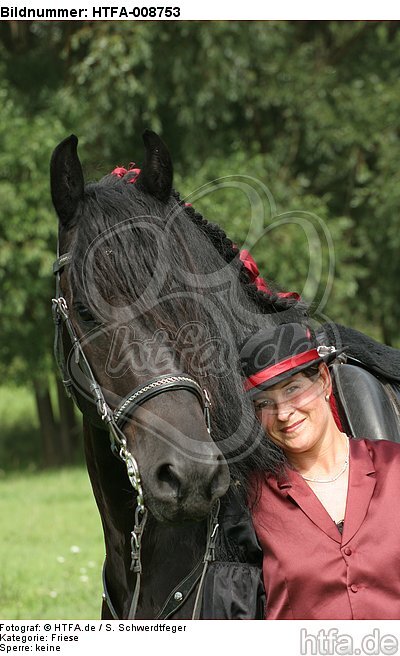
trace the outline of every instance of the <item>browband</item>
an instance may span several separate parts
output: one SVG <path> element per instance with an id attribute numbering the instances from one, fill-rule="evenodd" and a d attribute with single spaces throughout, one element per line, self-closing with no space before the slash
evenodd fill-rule
<path id="1" fill-rule="evenodd" d="M 195 380 L 186 375 L 176 374 L 168 374 L 150 380 L 146 385 L 139 386 L 123 399 L 112 415 L 118 427 L 121 429 L 131 416 L 133 411 L 140 405 L 161 393 L 168 391 L 186 390 L 196 395 L 201 405 L 206 409 L 209 401 L 205 397 L 205 393 Z"/>

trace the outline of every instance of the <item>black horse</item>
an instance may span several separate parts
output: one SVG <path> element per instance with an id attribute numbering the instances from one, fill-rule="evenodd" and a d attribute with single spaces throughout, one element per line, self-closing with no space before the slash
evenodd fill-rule
<path id="1" fill-rule="evenodd" d="M 73 135 L 57 146 L 51 161 L 51 192 L 59 220 L 59 256 L 53 269 L 57 276 L 57 294 L 53 302 L 56 325 L 56 352 L 65 385 L 83 412 L 87 466 L 103 524 L 107 557 L 104 574 L 107 599 L 102 615 L 122 617 L 157 617 L 173 587 L 194 570 L 191 582 L 197 583 L 203 557 L 210 558 L 211 540 L 215 527 L 216 501 L 226 493 L 229 483 L 244 496 L 248 470 L 276 467 L 280 455 L 267 444 L 243 395 L 236 347 L 252 331 L 269 321 L 302 319 L 305 309 L 299 304 L 257 292 L 240 263 L 238 251 L 217 226 L 208 223 L 172 191 L 172 165 L 167 149 L 155 133 L 144 133 L 146 159 L 139 176 L 130 171 L 124 176 L 110 175 L 85 187 L 77 150 L 77 140 Z M 174 617 L 190 617 L 194 604 L 195 585 L 177 601 Z M 112 447 L 110 451 L 107 435 L 110 431 Z M 136 585 L 141 573 L 141 589 Z"/>
<path id="2" fill-rule="evenodd" d="M 54 269 L 57 279 L 57 292 L 53 304 L 56 327 L 56 354 L 65 386 L 83 412 L 85 448 L 88 470 L 105 533 L 106 559 L 103 575 L 105 594 L 102 616 L 115 618 L 198 617 L 202 582 L 216 545 L 219 499 L 231 496 L 245 508 L 249 473 L 261 469 L 273 470 L 282 466 L 281 452 L 265 439 L 243 392 L 236 350 L 248 335 L 268 323 L 304 320 L 307 308 L 299 301 L 258 291 L 239 258 L 238 250 L 218 226 L 210 223 L 183 202 L 172 188 L 172 165 L 168 151 L 157 135 L 148 131 L 143 135 L 146 149 L 143 168 L 112 175 L 85 186 L 74 135 L 66 139 L 55 149 L 51 164 L 51 192 L 59 220 L 59 253 Z"/>

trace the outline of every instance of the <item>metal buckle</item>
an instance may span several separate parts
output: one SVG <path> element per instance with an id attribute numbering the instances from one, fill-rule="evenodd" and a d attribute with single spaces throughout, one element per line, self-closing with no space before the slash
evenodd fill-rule
<path id="1" fill-rule="evenodd" d="M 211 401 L 209 394 L 206 388 L 203 388 L 203 393 L 205 401 L 204 404 L 204 417 L 206 424 L 208 433 L 211 434 L 211 417 L 210 413 Z"/>
<path id="2" fill-rule="evenodd" d="M 135 513 L 135 520 L 134 529 L 131 533 L 131 571 L 138 573 L 142 573 L 141 556 L 141 542 L 144 529 L 146 522 L 147 516 L 147 512 L 144 508 L 141 512 L 138 506 Z"/>
<path id="3" fill-rule="evenodd" d="M 317 351 L 319 356 L 322 357 L 333 353 L 336 352 L 336 347 L 332 346 L 331 346 L 322 345 L 317 347 Z"/>

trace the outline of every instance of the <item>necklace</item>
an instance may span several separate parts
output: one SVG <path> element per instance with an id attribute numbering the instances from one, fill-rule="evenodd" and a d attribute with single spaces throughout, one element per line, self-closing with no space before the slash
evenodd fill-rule
<path id="1" fill-rule="evenodd" d="M 343 432 L 342 434 L 347 441 L 347 451 L 343 466 L 340 470 L 333 478 L 323 479 L 308 477 L 304 475 L 300 474 L 304 480 L 311 482 L 320 483 L 330 483 L 336 481 L 346 470 L 348 466 L 349 462 L 349 441 Z"/>

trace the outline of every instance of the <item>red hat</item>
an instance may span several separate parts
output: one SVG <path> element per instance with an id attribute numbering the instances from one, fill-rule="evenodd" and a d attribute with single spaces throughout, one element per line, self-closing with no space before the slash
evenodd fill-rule
<path id="1" fill-rule="evenodd" d="M 245 378 L 245 390 L 252 396 L 300 372 L 314 364 L 324 361 L 328 363 L 335 359 L 345 348 L 337 349 L 333 346 L 324 346 L 318 345 L 314 334 L 309 326 L 296 323 L 289 323 L 263 329 L 250 337 L 243 345 L 240 354 L 240 358 Z"/>

